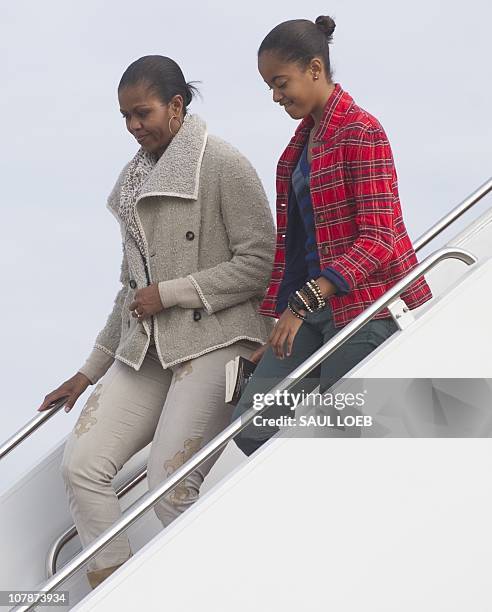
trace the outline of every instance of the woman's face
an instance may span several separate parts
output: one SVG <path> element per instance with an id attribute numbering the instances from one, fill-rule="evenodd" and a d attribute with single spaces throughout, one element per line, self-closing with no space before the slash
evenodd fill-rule
<path id="1" fill-rule="evenodd" d="M 167 147 L 173 136 L 169 129 L 170 117 L 177 116 L 182 120 L 182 113 L 183 101 L 180 95 L 175 95 L 168 104 L 164 103 L 153 91 L 148 84 L 140 83 L 140 84 L 123 87 L 118 93 L 121 114 L 125 119 L 127 129 L 134 137 L 144 150 L 160 156 Z M 174 119 L 171 123 L 171 128 L 174 134 L 180 126 Z"/>
<path id="2" fill-rule="evenodd" d="M 311 65 L 303 70 L 297 62 L 284 62 L 274 51 L 264 51 L 258 58 L 258 69 L 262 77 L 273 92 L 273 101 L 281 105 L 290 116 L 295 119 L 302 119 L 312 112 L 318 102 L 318 92 L 316 88 Z M 316 66 L 320 63 L 315 61 Z"/>

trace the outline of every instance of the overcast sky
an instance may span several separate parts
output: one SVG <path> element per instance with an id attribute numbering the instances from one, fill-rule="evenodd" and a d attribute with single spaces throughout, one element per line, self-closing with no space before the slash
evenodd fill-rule
<path id="1" fill-rule="evenodd" d="M 187 80 L 199 80 L 203 99 L 193 102 L 190 110 L 203 116 L 211 131 L 234 144 L 253 161 L 274 207 L 274 177 L 276 161 L 297 125 L 273 100 L 256 67 L 256 49 L 270 29 L 284 20 L 330 14 L 337 23 L 331 52 L 335 79 L 365 108 L 380 120 L 390 139 L 397 167 L 404 216 L 410 236 L 414 239 L 490 176 L 492 86 L 490 77 L 492 5 L 484 0 L 464 2 L 430 0 L 407 2 L 361 0 L 301 3 L 293 1 L 203 2 L 170 3 L 159 1 L 18 1 L 2 3 L 0 29 L 2 146 L 0 154 L 2 225 L 0 248 L 3 263 L 0 314 L 3 322 L 0 361 L 2 376 L 2 441 L 33 416 L 44 395 L 76 372 L 90 351 L 96 335 L 105 322 L 117 290 L 121 250 L 118 226 L 104 204 L 120 169 L 135 153 L 138 145 L 126 131 L 118 109 L 116 86 L 127 64 L 147 53 L 167 55 L 179 62 Z M 47 452 L 71 427 L 83 404 L 81 399 L 69 416 L 61 413 L 0 465 L 0 483 L 4 487 Z M 490 203 L 490 199 L 466 219 L 471 220 Z"/>

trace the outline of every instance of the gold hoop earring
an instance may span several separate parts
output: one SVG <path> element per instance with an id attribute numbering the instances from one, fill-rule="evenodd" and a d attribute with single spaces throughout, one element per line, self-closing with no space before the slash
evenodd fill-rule
<path id="1" fill-rule="evenodd" d="M 177 133 L 181 127 L 182 126 L 182 122 L 178 116 L 173 116 L 171 117 L 170 117 L 168 125 L 169 131 L 173 137 L 176 136 Z M 176 119 L 179 123 L 180 124 L 178 130 L 174 134 L 171 128 L 171 121 L 174 119 Z"/>

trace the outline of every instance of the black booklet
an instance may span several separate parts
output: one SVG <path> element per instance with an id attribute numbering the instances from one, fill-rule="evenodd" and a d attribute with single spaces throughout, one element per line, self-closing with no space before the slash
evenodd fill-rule
<path id="1" fill-rule="evenodd" d="M 225 367 L 226 371 L 226 381 L 225 402 L 234 406 L 236 405 L 244 390 L 257 364 L 242 356 L 237 356 L 236 358 L 228 362 Z"/>

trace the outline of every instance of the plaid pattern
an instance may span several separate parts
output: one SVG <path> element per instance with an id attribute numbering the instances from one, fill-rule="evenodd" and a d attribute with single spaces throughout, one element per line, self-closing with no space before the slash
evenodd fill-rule
<path id="1" fill-rule="evenodd" d="M 361 313 L 415 267 L 418 262 L 404 223 L 398 194 L 397 177 L 390 145 L 383 129 L 378 120 L 356 105 L 351 96 L 337 84 L 326 105 L 320 125 L 314 137 L 311 170 L 311 192 L 317 245 L 321 269 L 329 266 L 344 277 L 351 289 L 343 296 L 332 295 L 329 299 L 335 325 L 341 328 Z M 292 175 L 314 124 L 313 118 L 309 115 L 303 119 L 278 163 L 276 180 L 277 196 L 277 234 L 275 258 L 270 282 L 258 311 L 261 315 L 277 317 L 277 295 L 285 270 L 285 242 L 287 223 L 287 208 Z M 401 296 L 409 308 L 414 309 L 431 298 L 432 294 L 424 277 L 420 277 Z M 391 316 L 389 311 L 384 309 L 375 319 Z"/>

